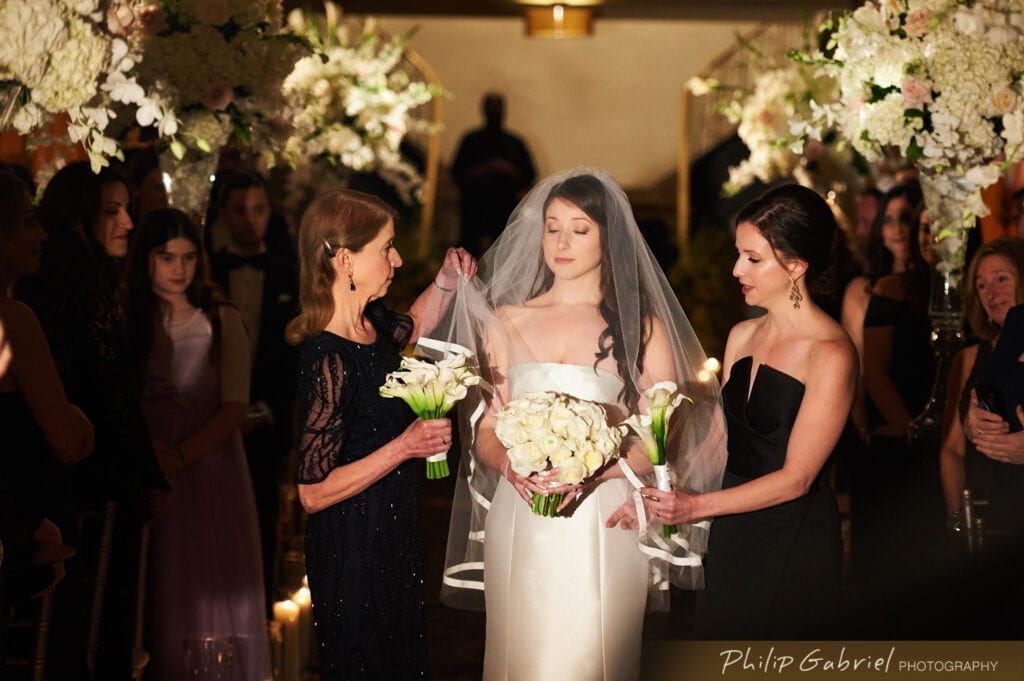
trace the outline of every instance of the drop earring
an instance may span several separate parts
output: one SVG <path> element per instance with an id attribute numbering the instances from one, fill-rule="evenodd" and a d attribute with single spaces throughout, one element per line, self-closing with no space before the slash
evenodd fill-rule
<path id="1" fill-rule="evenodd" d="M 354 283 L 353 278 L 351 274 L 348 275 L 349 281 L 349 290 L 354 292 L 355 290 L 356 292 L 356 287 Z"/>
<path id="2" fill-rule="evenodd" d="M 800 309 L 800 304 L 803 299 L 803 297 L 800 292 L 795 281 L 796 280 L 791 279 L 792 283 L 791 292 L 789 298 L 793 303 L 793 309 Z"/>

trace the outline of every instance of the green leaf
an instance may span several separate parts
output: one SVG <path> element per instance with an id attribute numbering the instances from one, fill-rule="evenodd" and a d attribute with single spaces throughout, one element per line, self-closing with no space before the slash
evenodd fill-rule
<path id="1" fill-rule="evenodd" d="M 908 145 L 906 152 L 906 158 L 908 162 L 915 163 L 923 157 L 923 148 L 918 143 L 916 137 L 913 137 Z"/>

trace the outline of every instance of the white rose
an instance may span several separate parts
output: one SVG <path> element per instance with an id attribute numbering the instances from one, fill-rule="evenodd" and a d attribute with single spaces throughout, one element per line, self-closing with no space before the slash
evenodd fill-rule
<path id="1" fill-rule="evenodd" d="M 581 458 L 588 471 L 587 475 L 593 475 L 600 467 L 604 465 L 606 459 L 597 451 L 593 449 L 588 449 L 583 452 L 580 458 Z"/>
<path id="2" fill-rule="evenodd" d="M 1019 96 L 1015 90 L 1008 86 L 1004 85 L 993 90 L 991 97 L 992 108 L 999 114 L 1005 114 L 1009 113 L 1015 109 L 1019 98 Z"/>
<path id="3" fill-rule="evenodd" d="M 562 462 L 559 466 L 559 481 L 565 484 L 576 484 L 582 481 L 587 475 L 587 469 L 583 462 L 577 458 L 571 457 Z"/>
<path id="4" fill-rule="evenodd" d="M 974 35 L 983 32 L 985 28 L 984 18 L 977 9 L 973 10 L 965 8 L 959 8 L 954 16 L 954 25 L 958 31 L 967 35 Z"/>
<path id="5" fill-rule="evenodd" d="M 568 447 L 563 444 L 551 454 L 548 458 L 552 465 L 559 466 L 565 461 L 573 457 L 573 451 Z"/>

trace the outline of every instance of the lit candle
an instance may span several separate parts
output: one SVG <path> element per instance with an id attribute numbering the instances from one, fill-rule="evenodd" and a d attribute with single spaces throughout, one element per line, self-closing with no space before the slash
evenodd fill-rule
<path id="1" fill-rule="evenodd" d="M 299 626 L 300 609 L 296 603 L 290 600 L 275 602 L 273 608 L 274 620 L 281 624 L 284 644 L 284 659 L 282 670 L 281 681 L 300 681 L 300 659 Z"/>
<path id="2" fill-rule="evenodd" d="M 309 667 L 314 637 L 312 615 L 311 596 L 308 588 L 304 585 L 292 595 L 291 599 L 299 608 L 298 630 L 299 634 L 300 666 L 303 670 Z"/>

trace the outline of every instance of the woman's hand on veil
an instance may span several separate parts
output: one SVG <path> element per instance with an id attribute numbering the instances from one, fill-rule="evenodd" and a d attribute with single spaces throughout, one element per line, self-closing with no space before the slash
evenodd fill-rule
<path id="1" fill-rule="evenodd" d="M 455 288 L 459 276 L 463 277 L 467 282 L 475 276 L 478 266 L 476 259 L 464 249 L 452 247 L 448 249 L 441 266 L 434 280 L 439 287 L 443 286 L 443 290 Z"/>

